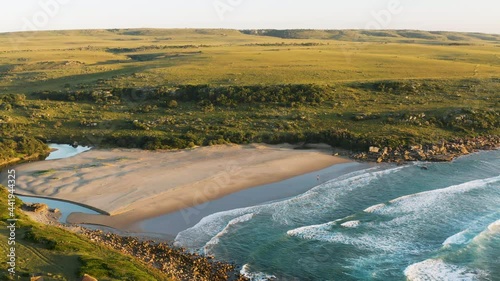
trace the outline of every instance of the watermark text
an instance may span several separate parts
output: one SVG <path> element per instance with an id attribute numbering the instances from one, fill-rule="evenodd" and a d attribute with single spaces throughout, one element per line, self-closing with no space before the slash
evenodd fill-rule
<path id="1" fill-rule="evenodd" d="M 16 174 L 15 170 L 8 170 L 8 180 L 7 184 L 8 190 L 8 209 L 7 207 L 9 213 L 7 221 L 7 228 L 9 232 L 7 244 L 8 244 L 7 251 L 7 256 L 8 272 L 11 276 L 15 276 L 16 272 L 16 233 L 17 221 L 15 213 L 16 209 L 16 202 L 14 193 L 16 188 Z"/>

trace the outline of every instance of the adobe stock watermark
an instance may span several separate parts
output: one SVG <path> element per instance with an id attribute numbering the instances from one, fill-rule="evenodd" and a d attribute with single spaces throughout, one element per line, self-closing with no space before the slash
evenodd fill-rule
<path id="1" fill-rule="evenodd" d="M 378 11 L 372 11 L 370 15 L 374 18 L 366 24 L 365 29 L 381 29 L 388 28 L 392 21 L 394 16 L 401 14 L 403 12 L 404 8 L 400 0 L 390 0 L 387 4 L 386 8 Z"/>
<path id="2" fill-rule="evenodd" d="M 17 221 L 15 213 L 16 207 L 15 193 L 16 185 L 16 170 L 8 170 L 8 179 L 7 183 L 8 191 L 8 198 L 7 202 L 8 216 L 7 222 L 8 236 L 6 248 L 7 250 L 7 256 L 8 274 L 13 277 L 16 275 L 16 263 L 17 259 L 16 252 L 16 235 Z"/>
<path id="3" fill-rule="evenodd" d="M 186 225 L 190 225 L 193 221 L 193 217 L 197 216 L 211 204 L 213 200 L 215 200 L 225 193 L 224 188 L 225 187 L 229 186 L 244 173 L 243 167 L 248 163 L 252 163 L 258 156 L 258 152 L 253 152 L 243 160 L 237 160 L 227 161 L 223 170 L 219 173 L 211 178 L 200 192 L 197 193 L 194 198 L 186 202 L 187 201 L 181 199 L 186 207 L 180 210 L 181 215 Z"/>
<path id="4" fill-rule="evenodd" d="M 389 0 L 384 8 L 380 10 L 374 10 L 370 12 L 371 19 L 365 24 L 364 29 L 369 30 L 380 30 L 389 28 L 395 17 L 402 13 L 404 11 L 404 7 L 401 0 Z M 352 52 L 348 46 L 341 45 L 342 50 L 344 54 L 346 61 L 350 63 L 351 61 Z M 359 40 L 359 34 L 358 32 L 353 39 L 353 41 Z"/>
<path id="5" fill-rule="evenodd" d="M 221 21 L 224 21 L 227 14 L 228 13 L 232 12 L 244 2 L 244 0 L 217 0 L 213 2 L 213 4 L 214 8 L 218 16 Z"/>
<path id="6" fill-rule="evenodd" d="M 242 171 L 242 163 L 238 161 L 230 161 L 226 163 L 225 168 L 221 173 L 213 177 L 205 186 L 202 191 L 197 193 L 193 199 L 192 197 L 192 201 L 184 202 L 186 207 L 180 210 L 182 216 L 186 225 L 190 225 L 192 221 L 191 217 L 198 215 L 211 204 L 211 201 L 223 194 L 223 187 L 231 184 L 235 178 L 239 178 L 238 177 Z M 251 161 L 256 156 L 253 154 L 246 160 Z"/>
<path id="7" fill-rule="evenodd" d="M 73 0 L 38 0 L 38 7 L 36 11 L 30 15 L 22 18 L 23 23 L 20 31 L 26 32 L 29 31 L 38 31 L 43 29 L 49 25 L 50 21 L 54 18 L 59 14 L 63 7 Z M 21 35 L 10 39 L 12 44 L 12 45 L 19 46 L 23 40 L 23 36 L 24 37 L 28 35 Z"/>

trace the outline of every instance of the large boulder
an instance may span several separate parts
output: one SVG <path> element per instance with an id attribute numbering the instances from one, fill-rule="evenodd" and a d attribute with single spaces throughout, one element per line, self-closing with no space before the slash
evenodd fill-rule
<path id="1" fill-rule="evenodd" d="M 40 213 L 46 211 L 50 210 L 49 209 L 48 205 L 40 203 L 35 203 L 33 204 L 26 204 L 25 207 L 26 210 L 31 212 Z"/>

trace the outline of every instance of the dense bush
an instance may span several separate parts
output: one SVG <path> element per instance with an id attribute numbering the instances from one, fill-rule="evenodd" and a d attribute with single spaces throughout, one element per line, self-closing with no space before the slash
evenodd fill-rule
<path id="1" fill-rule="evenodd" d="M 21 158 L 37 154 L 43 155 L 47 154 L 48 150 L 47 145 L 43 142 L 37 139 L 31 137 L 27 137 L 21 136 L 22 137 L 6 138 L 0 138 L 0 161 L 6 161 L 15 158 Z"/>
<path id="2" fill-rule="evenodd" d="M 328 87 L 316 85 L 293 85 L 288 85 L 251 86 L 237 86 L 213 87 L 206 85 L 188 85 L 179 87 L 174 94 L 178 100 L 185 101 L 193 101 L 197 102 L 204 101 L 209 101 L 215 105 L 221 105 L 228 106 L 240 104 L 265 103 L 272 103 L 289 104 L 293 103 L 306 104 L 319 104 L 328 99 L 329 99 L 331 90 Z"/>
<path id="3" fill-rule="evenodd" d="M 23 94 L 7 94 L 5 95 L 0 95 L 0 109 L 2 110 L 9 111 L 13 109 L 15 107 L 20 107 L 24 106 L 24 103 L 27 97 Z"/>
<path id="4" fill-rule="evenodd" d="M 316 85 L 290 85 L 250 86 L 233 86 L 215 87 L 208 85 L 184 85 L 177 88 L 146 88 L 142 89 L 126 88 L 118 88 L 110 90 L 62 92 L 60 91 L 53 92 L 49 91 L 34 93 L 37 98 L 59 101 L 86 101 L 105 104 L 125 102 L 164 101 L 168 107 L 176 107 L 177 101 L 204 102 L 209 102 L 215 105 L 232 106 L 240 104 L 268 103 L 293 104 L 319 104 L 330 98 L 331 89 L 329 87 Z"/>
<path id="5" fill-rule="evenodd" d="M 404 81 L 388 81 L 366 82 L 362 83 L 358 82 L 350 84 L 351 87 L 361 89 L 387 93 L 394 94 L 415 94 L 427 92 L 432 92 L 442 90 L 444 86 L 442 81 L 438 83 L 431 81 L 424 81 L 406 80 Z"/>
<path id="6" fill-rule="evenodd" d="M 500 113 L 492 109 L 486 110 L 461 109 L 459 110 L 455 110 L 449 113 L 441 118 L 441 126 L 445 128 L 464 131 L 478 131 L 492 129 L 500 127 Z"/>

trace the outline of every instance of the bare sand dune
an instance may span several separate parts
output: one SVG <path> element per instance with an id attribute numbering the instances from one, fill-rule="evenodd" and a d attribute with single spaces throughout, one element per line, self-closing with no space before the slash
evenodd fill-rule
<path id="1" fill-rule="evenodd" d="M 18 176 L 17 192 L 22 195 L 41 196 L 66 200 L 90 206 L 101 210 L 111 215 L 94 215 L 74 214 L 69 217 L 70 222 L 100 224 L 121 229 L 138 230 L 131 228 L 135 223 L 142 220 L 204 203 L 243 189 L 274 182 L 317 170 L 339 163 L 349 162 L 349 160 L 331 155 L 331 147 L 319 145 L 310 150 L 298 150 L 289 145 L 224 145 L 177 151 L 150 151 L 117 149 L 109 150 L 94 150 L 66 159 L 36 162 L 21 165 L 16 168 Z"/>

